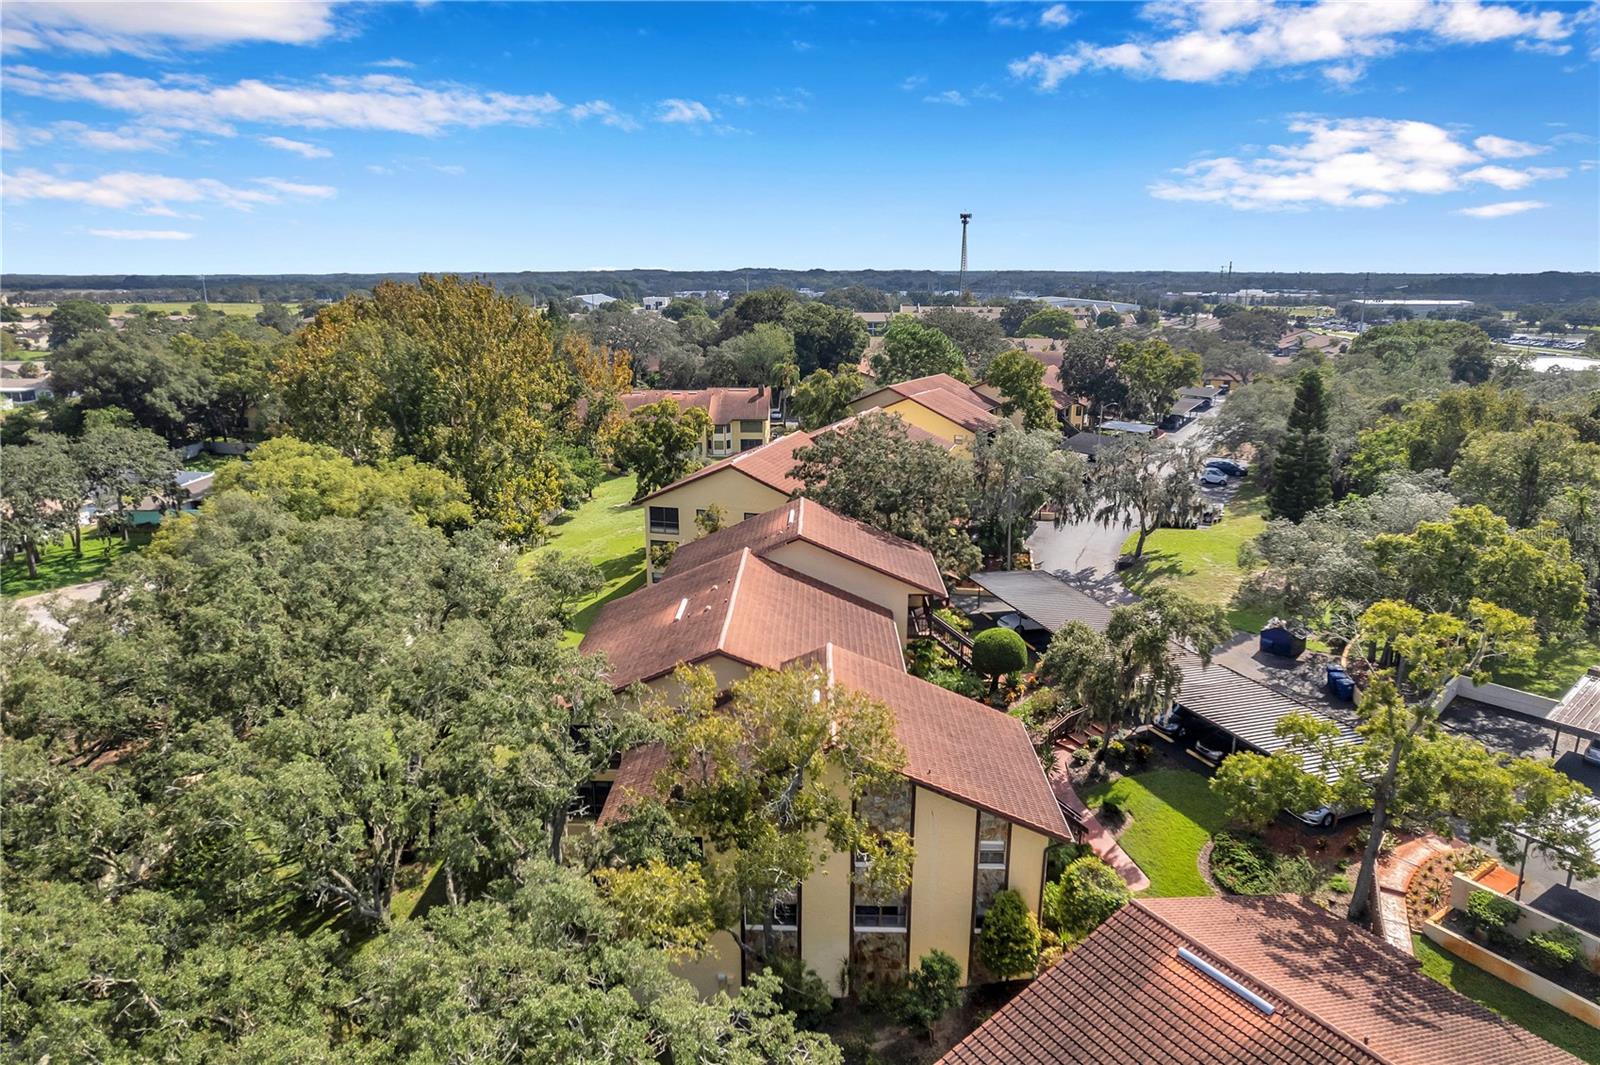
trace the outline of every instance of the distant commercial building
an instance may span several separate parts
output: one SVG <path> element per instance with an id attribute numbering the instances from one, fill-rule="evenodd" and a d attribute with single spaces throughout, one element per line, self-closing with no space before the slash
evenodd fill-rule
<path id="1" fill-rule="evenodd" d="M 673 297 L 669 296 L 646 296 L 641 299 L 641 304 L 644 309 L 648 311 L 660 311 L 665 309 L 671 302 Z"/>
<path id="2" fill-rule="evenodd" d="M 1109 310 L 1120 314 L 1135 313 L 1140 309 L 1139 304 L 1109 300 L 1053 296 L 1039 297 L 1037 301 L 1055 308 L 1091 308 L 1096 314 Z"/>
<path id="3" fill-rule="evenodd" d="M 1351 300 L 1355 305 L 1383 309 L 1402 309 L 1415 314 L 1424 314 L 1437 311 L 1460 310 L 1474 306 L 1474 300 L 1411 299 L 1367 299 Z"/>
<path id="4" fill-rule="evenodd" d="M 598 293 L 575 295 L 572 299 L 587 310 L 592 310 L 616 301 L 616 297 Z"/>

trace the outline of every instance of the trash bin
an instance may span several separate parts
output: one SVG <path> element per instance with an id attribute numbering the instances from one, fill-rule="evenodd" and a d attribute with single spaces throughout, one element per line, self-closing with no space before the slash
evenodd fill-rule
<path id="1" fill-rule="evenodd" d="M 1354 700 L 1355 692 L 1355 683 L 1341 666 L 1335 665 L 1329 665 L 1326 670 L 1326 689 L 1333 697 L 1342 701 L 1350 702 Z"/>

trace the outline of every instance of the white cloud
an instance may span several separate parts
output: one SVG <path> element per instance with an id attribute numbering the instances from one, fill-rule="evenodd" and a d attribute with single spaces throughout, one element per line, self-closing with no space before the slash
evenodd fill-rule
<path id="1" fill-rule="evenodd" d="M 1465 172 L 1461 176 L 1463 180 L 1490 184 L 1505 190 L 1515 190 L 1520 189 L 1538 180 L 1564 177 L 1568 172 L 1565 167 L 1517 169 L 1494 165 L 1488 165 Z"/>
<path id="2" fill-rule="evenodd" d="M 1540 154 L 1548 150 L 1548 147 L 1491 135 L 1485 135 L 1476 138 L 1473 142 L 1474 147 L 1486 156 L 1493 158 L 1520 158 Z"/>
<path id="3" fill-rule="evenodd" d="M 657 121 L 664 123 L 692 124 L 712 122 L 716 116 L 700 101 L 678 98 L 660 100 Z"/>
<path id="4" fill-rule="evenodd" d="M 574 120 L 581 121 L 593 118 L 605 125 L 627 131 L 637 130 L 640 124 L 630 116 L 617 110 L 611 103 L 603 100 L 595 100 L 575 105 L 569 109 L 569 114 Z"/>
<path id="5" fill-rule="evenodd" d="M 945 90 L 945 91 L 923 97 L 923 102 L 928 103 L 963 107 L 968 106 L 969 101 L 959 90 Z"/>
<path id="6" fill-rule="evenodd" d="M 796 39 L 791 42 L 793 48 L 796 52 L 803 53 L 807 52 L 813 49 L 813 44 L 803 40 Z"/>
<path id="7" fill-rule="evenodd" d="M 168 75 L 158 80 L 118 74 L 48 73 L 29 66 L 13 66 L 5 69 L 7 90 L 29 96 L 81 103 L 148 116 L 167 126 L 231 135 L 235 121 L 317 129 L 340 128 L 379 130 L 429 135 L 454 127 L 474 128 L 506 124 L 539 125 L 567 109 L 551 94 L 523 95 L 480 91 L 457 85 L 431 87 L 394 75 L 370 74 L 353 77 L 326 77 L 312 83 L 268 83 L 253 79 L 219 85 L 200 77 Z"/>
<path id="8" fill-rule="evenodd" d="M 90 229 L 89 234 L 102 238 L 118 240 L 149 240 L 180 241 L 192 239 L 194 234 L 189 232 L 173 230 L 137 230 L 115 229 Z"/>
<path id="9" fill-rule="evenodd" d="M 1149 192 L 1160 199 L 1221 204 L 1240 210 L 1287 210 L 1321 205 L 1374 208 L 1398 202 L 1409 194 L 1427 195 L 1454 192 L 1478 181 L 1513 190 L 1535 181 L 1566 176 L 1565 168 L 1532 168 L 1524 170 L 1483 164 L 1484 154 L 1459 140 L 1455 133 L 1430 123 L 1376 118 L 1338 119 L 1303 117 L 1290 122 L 1289 130 L 1304 137 L 1296 144 L 1269 146 L 1245 156 L 1206 157 L 1173 172 L 1177 177 L 1150 185 Z"/>
<path id="10" fill-rule="evenodd" d="M 160 127 L 125 125 L 112 130 L 92 128 L 77 122 L 58 122 L 54 127 L 58 133 L 84 147 L 104 151 L 165 151 L 181 139 L 177 131 Z"/>
<path id="11" fill-rule="evenodd" d="M 1074 19 L 1075 15 L 1065 4 L 1057 3 L 1046 8 L 1039 16 L 1039 24 L 1044 27 L 1054 29 L 1064 28 Z"/>
<path id="12" fill-rule="evenodd" d="M 1504 217 L 1546 207 L 1547 203 L 1531 200 L 1510 201 L 1460 209 L 1457 213 L 1474 218 L 1489 219 Z"/>
<path id="13" fill-rule="evenodd" d="M 311 143 L 278 136 L 265 136 L 260 138 L 261 143 L 279 150 L 295 153 L 309 159 L 330 157 L 333 153 L 327 149 Z"/>
<path id="14" fill-rule="evenodd" d="M 902 90 L 907 91 L 915 90 L 925 84 L 928 80 L 926 76 L 918 74 L 909 76 L 902 81 L 900 86 Z"/>
<path id="15" fill-rule="evenodd" d="M 333 3 L 326 0 L 300 0 L 294 3 L 254 2 L 212 3 L 82 0 L 9 0 L 0 11 L 7 51 L 38 49 L 104 54 L 121 51 L 149 57 L 171 47 L 208 48 L 243 42 L 309 44 L 325 39 L 334 32 Z"/>
<path id="16" fill-rule="evenodd" d="M 136 209 L 147 214 L 173 214 L 170 204 L 214 203 L 246 212 L 257 206 L 281 203 L 284 196 L 322 198 L 334 194 L 330 187 L 301 185 L 272 179 L 256 179 L 264 188 L 237 187 L 212 178 L 192 179 L 128 171 L 107 173 L 91 179 L 75 179 L 28 168 L 4 177 L 3 196 L 14 201 L 47 200 L 74 202 L 108 209 Z"/>
<path id="17" fill-rule="evenodd" d="M 407 60 L 400 58 L 388 58 L 372 62 L 366 65 L 376 68 L 393 69 L 411 69 L 415 67 L 415 64 Z"/>
<path id="18" fill-rule="evenodd" d="M 1336 85 L 1347 86 L 1363 74 L 1366 60 L 1388 55 L 1410 44 L 1445 43 L 1473 44 L 1504 40 L 1549 50 L 1571 34 L 1575 20 L 1555 11 L 1536 12 L 1499 4 L 1486 5 L 1476 0 L 1322 0 L 1308 5 L 1290 0 L 1238 0 L 1232 3 L 1209 3 L 1202 0 L 1157 0 L 1144 6 L 1142 14 L 1155 30 L 1112 45 L 1079 41 L 1057 53 L 1038 52 L 1011 62 L 1010 73 L 1048 91 L 1064 80 L 1082 72 L 1108 70 L 1172 81 L 1207 82 L 1243 75 L 1260 68 L 1320 67 Z"/>
<path id="19" fill-rule="evenodd" d="M 330 198 L 336 195 L 337 190 L 330 186 L 298 183 L 276 178 L 269 177 L 254 179 L 257 184 L 263 185 L 277 192 L 296 197 L 320 199 Z"/>

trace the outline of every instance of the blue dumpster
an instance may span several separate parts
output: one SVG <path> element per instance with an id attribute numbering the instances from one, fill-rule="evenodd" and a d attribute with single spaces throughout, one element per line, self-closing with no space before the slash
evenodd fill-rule
<path id="1" fill-rule="evenodd" d="M 1326 671 L 1326 689 L 1333 697 L 1342 701 L 1350 702 L 1354 700 L 1355 694 L 1355 684 L 1346 671 L 1339 665 L 1328 665 Z"/>
<path id="2" fill-rule="evenodd" d="M 1306 642 L 1305 635 L 1275 620 L 1260 631 L 1259 646 L 1261 652 L 1287 658 L 1297 658 L 1304 652 Z"/>

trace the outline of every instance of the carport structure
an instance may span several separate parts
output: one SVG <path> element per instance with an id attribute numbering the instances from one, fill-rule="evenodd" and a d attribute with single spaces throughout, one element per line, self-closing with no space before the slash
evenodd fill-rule
<path id="1" fill-rule="evenodd" d="M 1196 654 L 1186 652 L 1179 658 L 1183 681 L 1177 702 L 1186 712 L 1225 733 L 1231 738 L 1234 752 L 1245 748 L 1268 756 L 1288 747 L 1287 741 L 1276 734 L 1278 723 L 1290 713 L 1305 713 L 1331 720 L 1339 727 L 1339 744 L 1352 744 L 1360 741 L 1350 722 L 1295 700 L 1274 688 L 1215 661 L 1207 667 Z M 1305 764 L 1308 771 L 1317 772 L 1320 768 L 1311 759 Z"/>
<path id="2" fill-rule="evenodd" d="M 1105 631 L 1111 615 L 1111 608 L 1043 569 L 1013 571 L 985 571 L 972 574 L 970 579 L 1008 607 L 1052 635 L 1070 621 L 1080 621 L 1101 632 Z"/>
<path id="3" fill-rule="evenodd" d="M 1556 731 L 1552 744 L 1553 755 L 1564 732 L 1591 740 L 1600 740 L 1600 664 L 1589 668 L 1544 719 L 1545 723 Z"/>
<path id="4" fill-rule="evenodd" d="M 1600 665 L 1593 666 L 1558 700 L 1493 683 L 1476 684 L 1465 678 L 1455 681 L 1446 710 L 1459 700 L 1551 730 L 1553 734 L 1550 749 L 1552 757 L 1557 753 L 1563 734 L 1593 741 L 1600 740 Z"/>

